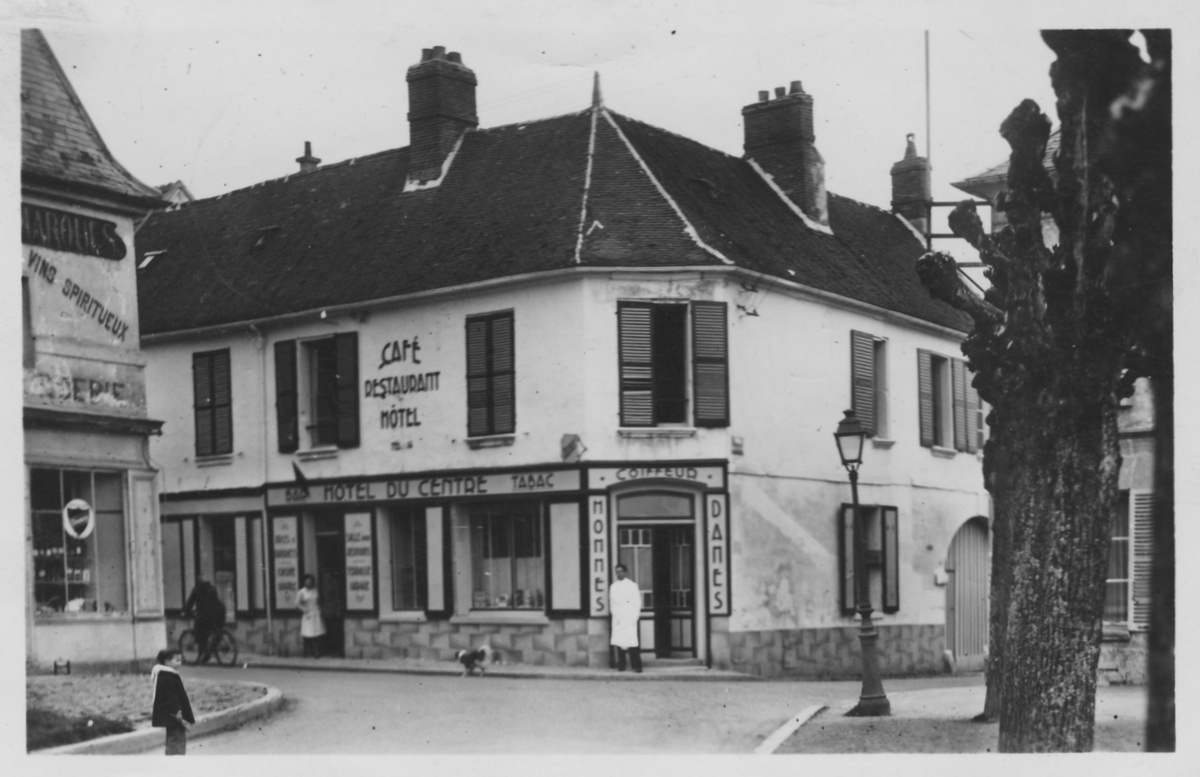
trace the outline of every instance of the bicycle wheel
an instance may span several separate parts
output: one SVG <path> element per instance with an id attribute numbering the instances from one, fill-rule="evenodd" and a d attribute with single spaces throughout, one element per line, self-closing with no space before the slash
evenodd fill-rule
<path id="1" fill-rule="evenodd" d="M 221 630 L 214 636 L 213 651 L 217 663 L 223 666 L 230 666 L 236 663 L 238 653 L 238 649 L 236 641 L 232 635 L 226 630 Z"/>
<path id="2" fill-rule="evenodd" d="M 182 656 L 184 662 L 189 665 L 194 665 L 198 663 L 200 652 L 200 645 L 192 629 L 187 629 L 181 633 L 178 643 L 178 648 Z"/>

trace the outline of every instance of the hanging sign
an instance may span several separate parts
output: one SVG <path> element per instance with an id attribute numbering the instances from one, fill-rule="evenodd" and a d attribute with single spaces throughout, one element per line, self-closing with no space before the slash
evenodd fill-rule
<path id="1" fill-rule="evenodd" d="M 587 538 L 589 549 L 589 581 L 590 615 L 595 617 L 609 615 L 608 598 L 609 533 L 607 509 L 607 498 L 603 496 L 593 496 L 589 498 L 589 510 L 587 520 Z"/>
<path id="2" fill-rule="evenodd" d="M 276 517 L 272 520 L 273 538 L 273 549 L 276 607 L 280 609 L 293 609 L 297 606 L 296 601 L 299 579 L 299 546 L 297 518 L 293 516 Z"/>
<path id="3" fill-rule="evenodd" d="M 82 499 L 72 499 L 63 509 L 63 527 L 67 534 L 76 539 L 85 539 L 91 534 L 95 527 L 95 513 L 89 503 Z"/>
<path id="4" fill-rule="evenodd" d="M 707 502 L 705 534 L 708 603 L 709 613 L 713 615 L 730 615 L 728 548 L 728 519 L 727 512 L 728 498 L 724 495 L 708 495 Z"/>
<path id="5" fill-rule="evenodd" d="M 372 521 L 370 513 L 347 513 L 345 517 L 345 530 L 346 610 L 374 610 Z"/>

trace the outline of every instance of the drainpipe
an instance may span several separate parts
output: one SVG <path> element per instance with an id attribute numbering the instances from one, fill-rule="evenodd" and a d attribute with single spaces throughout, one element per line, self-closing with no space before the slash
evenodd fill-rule
<path id="1" fill-rule="evenodd" d="M 262 413 L 261 420 L 262 437 L 261 458 L 261 482 L 264 488 L 262 496 L 263 505 L 261 526 L 262 552 L 263 565 L 261 574 L 267 625 L 267 643 L 268 655 L 276 655 L 275 638 L 273 627 L 272 593 L 269 588 L 270 578 L 267 560 L 270 556 L 269 535 L 270 537 L 267 497 L 265 486 L 268 478 L 267 454 L 269 442 L 267 418 L 268 407 L 266 386 L 267 362 L 264 332 L 255 324 L 250 324 L 249 328 L 255 333 L 260 360 L 261 378 L 260 382 L 263 387 L 261 394 Z"/>

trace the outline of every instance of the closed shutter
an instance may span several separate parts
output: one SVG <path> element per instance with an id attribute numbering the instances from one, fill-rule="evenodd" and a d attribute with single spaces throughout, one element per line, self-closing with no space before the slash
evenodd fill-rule
<path id="1" fill-rule="evenodd" d="M 934 411 L 933 392 L 932 365 L 931 355 L 928 351 L 918 350 L 918 386 L 920 445 L 926 447 L 932 447 L 934 443 L 934 422 L 933 415 Z"/>
<path id="2" fill-rule="evenodd" d="M 899 579 L 898 512 L 896 507 L 881 507 L 882 531 L 882 608 L 885 613 L 893 613 L 899 610 Z"/>
<path id="3" fill-rule="evenodd" d="M 492 415 L 492 434 L 512 433 L 515 429 L 514 347 L 513 318 L 511 314 L 491 318 L 491 371 L 490 380 Z"/>
<path id="4" fill-rule="evenodd" d="M 214 443 L 213 436 L 213 421 L 212 368 L 210 354 L 206 353 L 193 354 L 194 423 L 195 429 L 195 452 L 197 456 L 208 456 L 213 454 Z"/>
<path id="5" fill-rule="evenodd" d="M 335 334 L 336 372 L 337 443 L 341 448 L 351 448 L 358 447 L 360 443 L 358 385 L 358 349 L 357 332 Z"/>
<path id="6" fill-rule="evenodd" d="M 729 425 L 727 308 L 726 303 L 706 302 L 694 302 L 692 308 L 693 374 L 695 418 L 693 423 L 698 427 L 724 427 Z"/>
<path id="7" fill-rule="evenodd" d="M 298 450 L 298 418 L 296 344 L 294 340 L 286 340 L 275 343 L 275 363 L 276 405 L 278 432 L 278 446 L 280 452 L 289 453 Z"/>
<path id="8" fill-rule="evenodd" d="M 954 441 L 954 448 L 958 451 L 966 451 L 968 447 L 968 440 L 969 436 L 968 427 L 966 389 L 967 373 L 965 363 L 962 359 L 951 359 L 951 368 Z"/>
<path id="9" fill-rule="evenodd" d="M 966 451 L 973 453 L 979 450 L 982 446 L 982 415 L 980 399 L 977 391 L 972 384 L 972 374 L 968 369 L 965 373 L 966 383 L 966 406 L 967 440 Z"/>
<path id="10" fill-rule="evenodd" d="M 1131 553 L 1132 557 L 1131 614 L 1131 629 L 1147 629 L 1150 623 L 1151 609 L 1152 578 L 1154 555 L 1154 492 L 1147 490 L 1130 490 L 1130 520 L 1132 544 Z"/>
<path id="11" fill-rule="evenodd" d="M 852 504 L 843 504 L 839 513 L 838 528 L 840 567 L 840 601 L 842 614 L 853 614 L 856 609 L 855 566 L 855 524 L 854 509 Z"/>
<path id="12" fill-rule="evenodd" d="M 868 436 L 874 436 L 878 433 L 876 412 L 877 398 L 875 364 L 875 336 L 859 331 L 851 331 L 851 406 Z"/>
<path id="13" fill-rule="evenodd" d="M 489 434 L 488 327 L 486 319 L 468 319 L 466 329 L 467 351 L 468 435 L 472 437 Z"/>
<path id="14" fill-rule="evenodd" d="M 231 374 L 229 349 L 212 353 L 212 370 L 214 415 L 213 424 L 214 446 L 213 453 L 218 454 L 233 453 L 233 432 L 231 406 Z"/>
<path id="15" fill-rule="evenodd" d="M 620 416 L 620 426 L 652 426 L 655 422 L 653 410 L 653 370 L 651 332 L 651 305 L 643 303 L 618 303 Z"/>

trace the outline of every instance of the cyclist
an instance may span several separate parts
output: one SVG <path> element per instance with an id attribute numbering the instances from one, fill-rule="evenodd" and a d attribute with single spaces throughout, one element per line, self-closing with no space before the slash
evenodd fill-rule
<path id="1" fill-rule="evenodd" d="M 192 618 L 194 613 L 193 629 L 200 651 L 198 662 L 203 663 L 208 661 L 211 655 L 212 641 L 224 624 L 226 615 L 226 609 L 215 587 L 208 580 L 198 579 L 185 605 L 183 618 Z"/>

